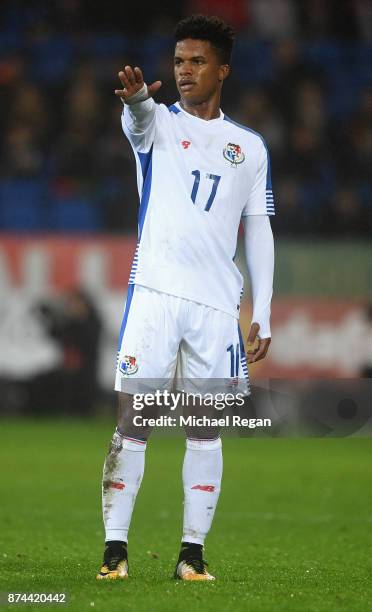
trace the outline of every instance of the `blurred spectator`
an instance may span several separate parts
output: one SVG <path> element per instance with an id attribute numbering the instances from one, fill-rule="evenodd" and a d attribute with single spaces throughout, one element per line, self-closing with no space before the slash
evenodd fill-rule
<path id="1" fill-rule="evenodd" d="M 40 138 L 45 135 L 48 128 L 48 111 L 46 101 L 40 89 L 30 83 L 23 83 L 20 89 L 16 89 L 9 113 L 9 122 L 13 124 L 22 124 L 31 128 L 36 138 Z"/>
<path id="2" fill-rule="evenodd" d="M 369 206 L 371 202 L 372 188 L 371 167 L 372 169 L 372 89 L 368 89 L 362 92 L 359 106 L 354 114 L 350 117 L 348 122 L 341 126 L 335 124 L 333 128 L 333 147 L 339 181 L 347 179 L 351 182 L 355 183 L 355 186 L 364 190 Z"/>
<path id="3" fill-rule="evenodd" d="M 298 4 L 302 15 L 302 25 L 307 36 L 320 39 L 325 37 L 344 39 L 357 39 L 359 29 L 357 17 L 356 4 L 354 0 L 305 0 Z"/>
<path id="4" fill-rule="evenodd" d="M 99 316 L 90 298 L 83 292 L 78 290 L 67 294 L 59 304 L 52 306 L 48 304 L 41 304 L 38 308 L 39 316 L 48 332 L 61 346 L 63 356 L 62 365 L 58 370 L 36 378 L 30 383 L 31 406 L 32 411 L 45 413 L 56 412 L 73 415 L 84 416 L 92 414 L 97 398 L 97 378 L 98 350 L 101 325 Z"/>
<path id="5" fill-rule="evenodd" d="M 339 236 L 349 236 L 350 234 L 365 235 L 369 235 L 372 228 L 368 224 L 368 216 L 364 214 L 362 203 L 357 191 L 348 185 L 340 187 L 335 193 L 331 205 L 331 221 L 334 225 L 335 231 Z"/>
<path id="6" fill-rule="evenodd" d="M 266 40 L 278 40 L 296 37 L 298 28 L 296 8 L 296 3 L 292 0 L 251 0 L 249 4 L 252 18 L 252 29 L 254 34 Z"/>
<path id="7" fill-rule="evenodd" d="M 227 3 L 226 0 L 192 0 L 188 2 L 187 9 L 187 14 L 198 13 L 196 14 L 217 15 L 222 18 L 228 23 L 238 30 L 243 28 L 248 24 L 249 10 L 249 4 L 244 0 L 231 0 Z"/>
<path id="8" fill-rule="evenodd" d="M 94 185 L 96 178 L 95 172 L 96 162 L 96 153 L 95 149 L 96 143 L 96 136 L 83 121 L 82 125 L 74 122 L 68 125 L 68 129 L 57 139 L 55 153 L 54 157 L 53 172 L 55 176 L 72 178 L 79 182 L 85 181 Z"/>
<path id="9" fill-rule="evenodd" d="M 280 203 L 280 216 L 279 214 L 272 218 L 272 224 L 276 233 L 278 232 L 284 235 L 290 234 L 295 230 L 299 234 L 306 233 L 306 221 L 304 211 L 301 207 L 301 196 L 298 182 L 289 176 L 281 179 L 277 185 L 277 198 Z"/>
<path id="10" fill-rule="evenodd" d="M 90 0 L 79 0 L 83 11 L 84 19 L 84 27 L 89 30 L 110 32 L 117 31 L 133 36 L 137 40 L 139 34 L 153 32 L 153 24 L 163 20 L 167 25 L 171 21 L 172 25 L 182 18 L 183 14 L 183 3 L 172 0 L 162 0 L 161 4 L 153 3 L 147 3 L 139 7 L 138 3 L 122 2 L 117 2 L 117 0 L 105 0 L 104 11 L 101 3 L 95 3 Z"/>
<path id="11" fill-rule="evenodd" d="M 36 132 L 29 126 L 20 123 L 11 126 L 6 133 L 3 141 L 1 161 L 1 174 L 3 178 L 16 177 L 25 177 L 38 176 L 42 174 L 45 160 L 45 153 L 42 148 L 41 144 Z"/>
<path id="12" fill-rule="evenodd" d="M 178 92 L 175 84 L 174 75 L 174 67 L 173 50 L 168 49 L 166 52 L 160 53 L 153 63 L 152 72 L 154 79 L 162 81 L 162 86 L 156 98 L 168 106 L 174 103 L 178 98 Z"/>
<path id="13" fill-rule="evenodd" d="M 308 79 L 300 82 L 295 95 L 295 115 L 294 119 L 297 123 L 314 132 L 321 138 L 324 136 L 327 121 L 325 104 L 322 95 L 321 89 L 317 82 Z"/>
<path id="14" fill-rule="evenodd" d="M 104 128 L 98 137 L 95 146 L 95 170 L 97 179 L 97 194 L 104 219 L 104 227 L 106 231 L 114 233 L 126 231 L 136 231 L 137 225 L 138 196 L 135 163 L 129 142 L 125 139 L 121 129 L 121 103 L 115 96 L 106 103 L 105 122 Z"/>
<path id="15" fill-rule="evenodd" d="M 279 117 L 266 92 L 262 89 L 257 89 L 246 93 L 242 97 L 238 114 L 239 122 L 261 133 L 267 142 L 271 156 L 273 159 L 282 152 L 286 141 L 286 134 L 284 122 Z"/>
<path id="16" fill-rule="evenodd" d="M 295 93 L 300 83 L 307 79 L 316 78 L 318 82 L 322 77 L 322 68 L 312 66 L 310 62 L 306 62 L 298 42 L 293 39 L 285 39 L 275 44 L 272 48 L 273 64 L 273 77 L 268 85 L 269 90 L 276 109 L 283 117 L 286 121 L 288 127 L 293 121 L 296 101 L 295 97 Z"/>
<path id="17" fill-rule="evenodd" d="M 76 71 L 72 82 L 66 96 L 66 121 L 74 130 L 76 126 L 82 129 L 96 131 L 103 120 L 100 94 L 94 76 L 94 69 L 92 63 L 84 62 Z"/>
<path id="18" fill-rule="evenodd" d="M 293 126 L 290 136 L 290 150 L 287 162 L 289 168 L 294 176 L 301 182 L 310 182 L 318 184 L 323 180 L 326 181 L 329 179 L 329 168 L 327 168 L 327 162 L 326 157 L 327 153 L 320 135 L 308 127 L 301 124 Z"/>

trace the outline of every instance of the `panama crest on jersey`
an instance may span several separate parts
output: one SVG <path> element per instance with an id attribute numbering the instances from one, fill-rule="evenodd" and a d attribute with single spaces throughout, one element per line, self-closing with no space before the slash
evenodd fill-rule
<path id="1" fill-rule="evenodd" d="M 245 156 L 241 149 L 240 145 L 232 143 L 228 143 L 223 150 L 223 155 L 225 159 L 231 162 L 232 167 L 237 167 L 237 165 L 245 161 Z"/>
<path id="2" fill-rule="evenodd" d="M 129 376 L 135 374 L 138 370 L 138 366 L 136 360 L 136 358 L 132 356 L 125 355 L 121 360 L 120 358 L 119 367 L 120 371 L 125 375 Z"/>

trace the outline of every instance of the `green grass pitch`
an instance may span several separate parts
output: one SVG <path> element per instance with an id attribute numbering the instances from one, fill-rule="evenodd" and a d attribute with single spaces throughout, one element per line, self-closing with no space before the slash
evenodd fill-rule
<path id="1" fill-rule="evenodd" d="M 96 582 L 95 576 L 101 562 L 103 535 L 100 510 L 100 480 L 103 460 L 114 424 L 108 421 L 6 421 L 0 423 L 0 448 L 2 491 L 0 508 L 1 542 L 1 592 L 68 592 L 69 604 L 61 608 L 71 611 L 186 611 L 194 609 L 206 611 L 353 611 L 372 610 L 372 439 L 224 439 L 224 476 L 221 496 L 205 555 L 217 580 L 213 583 L 182 583 L 171 578 L 181 536 L 182 497 L 181 470 L 184 448 L 183 439 L 155 437 L 148 445 L 145 476 L 137 501 L 129 539 L 130 579 L 125 582 Z M 50 606 L 34 605 L 26 608 L 39 610 Z M 4 610 L 16 607 L 0 606 Z"/>

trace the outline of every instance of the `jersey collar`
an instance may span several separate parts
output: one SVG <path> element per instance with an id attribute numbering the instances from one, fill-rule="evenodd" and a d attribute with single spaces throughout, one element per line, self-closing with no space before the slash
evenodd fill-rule
<path id="1" fill-rule="evenodd" d="M 188 118 L 199 123 L 200 124 L 208 125 L 213 125 L 220 122 L 224 120 L 224 114 L 220 108 L 220 116 L 214 119 L 208 120 L 203 119 L 189 113 L 182 108 L 179 101 L 178 101 L 173 105 L 180 111 Z"/>

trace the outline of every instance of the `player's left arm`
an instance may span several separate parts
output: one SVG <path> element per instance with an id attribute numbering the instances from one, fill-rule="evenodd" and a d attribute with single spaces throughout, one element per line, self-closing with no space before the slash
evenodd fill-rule
<path id="1" fill-rule="evenodd" d="M 245 250 L 248 270 L 250 276 L 253 307 L 252 322 L 248 338 L 247 362 L 253 363 L 263 359 L 267 354 L 271 340 L 270 318 L 273 287 L 274 261 L 274 240 L 268 215 L 248 215 L 243 217 Z"/>
<path id="2" fill-rule="evenodd" d="M 274 260 L 274 244 L 269 215 L 275 214 L 271 180 L 271 173 L 269 153 L 263 140 L 261 140 L 257 153 L 257 167 L 256 176 L 246 204 L 244 208 L 242 217 L 245 233 L 245 249 L 247 265 L 250 277 L 253 302 L 253 309 L 252 322 L 248 338 L 247 362 L 253 363 L 263 359 L 267 354 L 271 340 L 270 319 L 271 303 L 273 288 Z"/>

